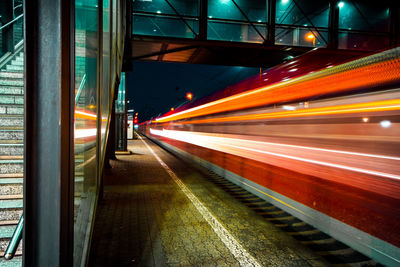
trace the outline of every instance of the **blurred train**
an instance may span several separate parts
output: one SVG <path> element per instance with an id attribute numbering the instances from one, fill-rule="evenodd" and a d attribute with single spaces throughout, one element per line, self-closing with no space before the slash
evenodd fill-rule
<path id="1" fill-rule="evenodd" d="M 383 264 L 388 265 L 400 265 L 400 59 L 400 47 L 375 54 L 366 56 L 346 54 L 324 50 L 314 50 L 268 70 L 208 97 L 191 102 L 140 126 L 141 132 L 170 151 L 202 165 L 264 199 Z"/>

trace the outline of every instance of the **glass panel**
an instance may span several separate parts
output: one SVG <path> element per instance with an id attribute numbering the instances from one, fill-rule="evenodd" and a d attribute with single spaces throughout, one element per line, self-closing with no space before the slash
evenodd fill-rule
<path id="1" fill-rule="evenodd" d="M 235 23 L 215 21 L 209 20 L 208 25 L 208 39 L 213 40 L 218 40 L 231 41 L 242 42 L 263 43 L 263 39 L 251 25 L 246 23 Z M 265 39 L 266 27 L 265 25 L 256 25 L 258 30 Z"/>
<path id="2" fill-rule="evenodd" d="M 339 29 L 356 30 L 368 31 L 383 32 L 388 32 L 390 22 L 389 5 L 387 1 L 350 1 L 341 1 L 338 3 L 339 7 Z"/>
<path id="3" fill-rule="evenodd" d="M 236 20 L 247 21 L 246 17 L 241 13 L 244 12 L 251 21 L 258 22 L 266 22 L 267 15 L 266 14 L 266 0 L 255 0 L 251 1 L 241 0 L 235 0 L 239 8 L 230 0 L 217 0 L 219 1 L 212 0 L 208 0 L 208 14 L 210 18 L 216 18 Z"/>
<path id="4" fill-rule="evenodd" d="M 276 0 L 276 18 L 275 20 L 276 24 L 298 25 L 305 26 L 305 27 L 314 25 L 316 27 L 328 27 L 329 15 L 329 0 L 316 0 L 304 1 L 282 0 Z"/>
<path id="5" fill-rule="evenodd" d="M 275 32 L 275 44 L 282 45 L 304 46 L 313 47 L 322 47 L 326 46 L 326 42 L 325 42 L 328 38 L 328 31 L 325 29 L 318 29 L 318 31 L 308 28 L 299 27 L 281 26 L 277 25 Z"/>
<path id="6" fill-rule="evenodd" d="M 96 111 L 98 102 L 97 89 L 97 75 L 98 33 L 97 16 L 98 12 L 97 1 L 93 1 L 77 0 L 75 12 L 75 78 L 75 96 L 75 169 L 74 198 L 74 266 L 80 266 L 85 263 L 86 250 L 88 249 L 90 233 L 92 224 L 94 208 L 97 192 L 97 165 L 96 154 L 97 126 L 97 116 Z"/>
<path id="7" fill-rule="evenodd" d="M 125 73 L 121 73 L 121 79 L 120 84 L 118 89 L 118 93 L 117 100 L 115 101 L 116 135 L 116 150 L 119 151 L 125 151 L 127 150 L 126 127 L 126 103 L 125 80 Z"/>
<path id="8" fill-rule="evenodd" d="M 101 134 L 101 142 L 102 146 L 101 151 L 102 159 L 104 159 L 104 154 L 106 143 L 106 133 L 107 125 L 109 121 L 109 113 L 110 109 L 109 104 L 109 98 L 111 97 L 109 89 L 110 87 L 110 47 L 111 43 L 110 32 L 110 0 L 104 0 L 103 3 L 103 50 L 102 57 L 103 61 L 102 80 L 103 85 L 102 94 L 102 111 Z"/>
<path id="9" fill-rule="evenodd" d="M 185 24 L 180 18 L 168 17 L 157 17 L 145 15 L 141 15 L 135 14 L 133 18 L 133 34 L 138 34 L 158 36 L 178 37 L 189 38 L 194 38 L 195 36 L 191 30 Z M 185 20 L 196 33 L 197 35 L 198 24 L 198 20 L 190 19 L 186 18 Z"/>
<path id="10" fill-rule="evenodd" d="M 16 49 L 21 48 L 18 44 L 22 44 L 23 36 L 23 9 L 22 0 L 13 0 L 15 1 L 8 0 L 0 1 L 0 27 L 5 26 L 0 32 L 0 58 L 8 52 L 14 53 Z"/>
<path id="11" fill-rule="evenodd" d="M 162 14 L 169 14 L 176 15 L 175 9 L 180 15 L 187 16 L 198 16 L 198 0 L 171 0 L 167 1 L 173 6 L 173 8 L 164 0 L 154 0 L 150 1 L 146 0 L 133 0 L 133 8 L 134 12 L 148 12 Z"/>
<path id="12" fill-rule="evenodd" d="M 365 33 L 343 32 L 339 32 L 339 49 L 350 49 L 361 50 L 374 51 L 384 49 L 390 46 L 390 38 L 389 34 L 379 34 Z"/>

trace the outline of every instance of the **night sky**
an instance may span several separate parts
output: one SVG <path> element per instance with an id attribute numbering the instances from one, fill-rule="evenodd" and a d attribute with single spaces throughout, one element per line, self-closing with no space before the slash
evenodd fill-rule
<path id="1" fill-rule="evenodd" d="M 186 92 L 192 92 L 195 98 L 201 98 L 219 90 L 223 90 L 226 86 L 234 84 L 251 76 L 258 74 L 260 70 L 256 68 L 219 66 L 155 62 L 135 61 L 133 64 L 133 71 L 127 74 L 126 84 L 128 105 L 128 109 L 133 109 L 139 113 L 139 123 L 166 112 L 172 107 L 176 107 L 184 102 Z"/>

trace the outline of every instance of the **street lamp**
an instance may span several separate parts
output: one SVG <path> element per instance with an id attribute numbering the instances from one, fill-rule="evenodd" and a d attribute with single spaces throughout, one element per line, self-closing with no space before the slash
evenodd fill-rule
<path id="1" fill-rule="evenodd" d="M 186 97 L 190 102 L 192 100 L 193 96 L 194 95 L 190 92 L 186 93 Z"/>
<path id="2" fill-rule="evenodd" d="M 314 34 L 312 33 L 308 33 L 306 37 L 307 39 L 312 40 L 313 44 L 314 48 L 315 46 L 315 42 L 316 38 Z"/>

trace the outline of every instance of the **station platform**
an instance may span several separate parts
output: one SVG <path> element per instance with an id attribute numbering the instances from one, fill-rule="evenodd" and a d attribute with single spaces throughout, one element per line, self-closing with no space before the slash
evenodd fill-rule
<path id="1" fill-rule="evenodd" d="M 234 187 L 223 189 L 224 180 L 206 170 L 188 163 L 172 155 L 144 137 L 128 142 L 133 155 L 122 155 L 112 162 L 113 169 L 106 170 L 104 180 L 104 195 L 98 206 L 95 220 L 89 266 L 329 266 L 328 261 L 266 219 L 259 211 L 264 208 L 266 213 L 272 210 L 266 202 L 258 202 L 256 197 L 242 192 Z"/>

